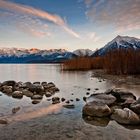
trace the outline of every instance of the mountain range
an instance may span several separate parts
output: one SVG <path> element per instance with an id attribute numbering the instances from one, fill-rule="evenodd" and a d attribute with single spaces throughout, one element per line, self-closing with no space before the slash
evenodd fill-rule
<path id="1" fill-rule="evenodd" d="M 132 37 L 124 36 L 117 36 L 117 37 L 112 40 L 112 41 L 108 43 L 103 47 L 95 51 L 94 51 L 87 49 L 79 49 L 72 52 L 62 49 L 58 49 L 42 50 L 34 48 L 30 49 L 8 48 L 0 48 L 0 63 L 59 63 L 64 61 L 70 59 L 82 56 L 94 57 L 95 56 L 101 56 L 105 55 L 108 51 L 117 49 L 121 48 L 126 49 L 130 49 L 130 48 L 135 50 L 140 49 L 140 39 Z"/>

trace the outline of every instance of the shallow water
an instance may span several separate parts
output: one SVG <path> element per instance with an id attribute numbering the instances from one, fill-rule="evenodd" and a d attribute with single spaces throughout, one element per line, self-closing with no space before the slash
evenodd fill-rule
<path id="1" fill-rule="evenodd" d="M 10 122 L 6 125 L 0 125 L 0 140 L 18 140 L 30 140 L 34 139 L 35 140 L 57 139 L 64 140 L 62 139 L 85 140 L 93 140 L 93 138 L 97 140 L 99 139 L 107 140 L 118 139 L 120 140 L 139 139 L 140 135 L 139 127 L 122 126 L 113 121 L 104 120 L 99 122 L 95 121 L 87 121 L 82 118 L 82 108 L 85 103 L 82 99 L 84 95 L 86 97 L 87 88 L 91 88 L 90 94 L 98 92 L 102 92 L 110 88 L 115 86 L 119 87 L 118 85 L 115 85 L 108 81 L 107 80 L 100 82 L 100 79 L 91 77 L 93 71 L 83 71 L 77 72 L 75 71 L 71 72 L 65 71 L 61 71 L 59 65 L 35 64 L 21 64 L 23 65 L 17 64 L 12 65 L 8 64 L 0 65 L 0 76 L 1 82 L 12 79 L 18 81 L 22 81 L 24 82 L 29 81 L 33 82 L 37 81 L 41 81 L 54 82 L 56 86 L 61 90 L 53 96 L 65 97 L 67 100 L 72 99 L 74 100 L 75 108 L 73 109 L 69 109 L 63 108 L 62 103 L 54 105 L 51 104 L 51 101 L 48 101 L 45 95 L 43 99 L 38 105 L 33 105 L 30 98 L 24 97 L 21 99 L 14 99 L 3 94 L 0 97 L 0 118 L 6 118 Z M 129 85 L 120 85 L 120 87 L 127 88 L 132 91 L 138 96 L 140 87 L 138 84 L 136 87 Z M 20 111 L 13 115 L 11 111 L 13 107 L 19 107 L 21 108 Z M 75 101 L 76 98 L 80 98 L 79 102 Z M 95 88 L 99 88 L 99 91 L 96 91 Z"/>

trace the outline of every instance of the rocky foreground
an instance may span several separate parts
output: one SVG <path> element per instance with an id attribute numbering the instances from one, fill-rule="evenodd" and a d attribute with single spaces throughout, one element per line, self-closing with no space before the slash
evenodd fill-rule
<path id="1" fill-rule="evenodd" d="M 95 120 L 96 122 L 103 121 L 105 121 L 102 123 L 104 123 L 109 120 L 114 120 L 121 124 L 132 125 L 136 125 L 140 124 L 140 99 L 139 97 L 136 101 L 136 97 L 133 93 L 125 91 L 122 89 L 110 89 L 104 93 L 92 94 L 90 97 L 86 98 L 86 104 L 83 108 L 83 114 L 84 118 L 91 120 Z"/>
<path id="2" fill-rule="evenodd" d="M 27 82 L 23 83 L 23 82 L 10 81 L 6 81 L 2 83 L 0 83 L 0 91 L 5 94 L 9 96 L 13 96 L 11 97 L 20 99 L 23 98 L 24 95 L 32 99 L 32 103 L 35 104 L 39 103 L 42 99 L 44 95 L 47 97 L 51 97 L 53 95 L 60 90 L 55 86 L 55 84 L 51 82 L 49 83 L 45 82 L 39 83 L 41 82 L 33 82 L 35 83 Z M 53 103 L 55 103 L 57 99 L 54 98 L 53 101 Z"/>

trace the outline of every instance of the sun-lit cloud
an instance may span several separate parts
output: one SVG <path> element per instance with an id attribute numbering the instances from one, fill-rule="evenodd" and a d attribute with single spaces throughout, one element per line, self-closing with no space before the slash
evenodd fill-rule
<path id="1" fill-rule="evenodd" d="M 92 4 L 89 9 L 88 7 L 87 10 L 86 14 L 89 19 L 98 26 L 111 26 L 115 27 L 117 32 L 121 32 L 133 30 L 140 29 L 140 0 L 100 0 L 96 1 L 92 0 L 85 0 L 85 2 L 88 6 L 88 3 Z"/>
<path id="2" fill-rule="evenodd" d="M 44 19 L 53 23 L 61 27 L 67 32 L 77 38 L 80 38 L 80 36 L 70 28 L 68 26 L 65 22 L 66 21 L 62 19 L 59 15 L 53 14 L 50 13 L 42 10 L 37 9 L 32 7 L 19 4 L 10 2 L 9 1 L 1 0 L 0 1 L 0 8 L 5 10 L 12 11 L 13 11 L 19 14 L 23 15 L 23 14 L 25 15 L 37 17 L 43 19 Z"/>

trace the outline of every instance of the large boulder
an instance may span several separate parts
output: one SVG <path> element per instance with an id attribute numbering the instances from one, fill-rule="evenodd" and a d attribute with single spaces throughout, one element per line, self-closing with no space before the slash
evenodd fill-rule
<path id="1" fill-rule="evenodd" d="M 127 125 L 139 124 L 140 122 L 139 116 L 131 110 L 127 108 L 123 108 L 125 109 L 115 109 L 112 115 L 111 114 L 111 118 L 121 124 L 129 124 Z"/>
<path id="2" fill-rule="evenodd" d="M 111 110 L 108 106 L 108 105 L 105 104 L 105 103 L 93 101 L 94 102 L 90 102 L 86 104 L 83 108 L 83 115 L 89 116 L 102 117 L 109 116 L 111 114 Z"/>
<path id="3" fill-rule="evenodd" d="M 14 91 L 12 94 L 13 99 L 14 98 L 18 98 L 20 99 L 24 96 L 23 95 L 22 91 Z"/>
<path id="4" fill-rule="evenodd" d="M 117 98 L 111 95 L 108 95 L 104 93 L 99 93 L 97 94 L 93 94 L 85 100 L 88 102 L 90 102 L 94 101 L 102 103 L 109 105 L 111 105 L 115 103 L 116 99 Z"/>
<path id="5" fill-rule="evenodd" d="M 119 88 L 113 88 L 115 89 L 110 89 L 105 92 L 106 94 L 110 94 L 117 98 L 117 101 L 121 102 L 125 102 L 128 98 L 131 99 L 129 98 L 136 100 L 136 96 L 132 93 L 123 89 Z"/>

